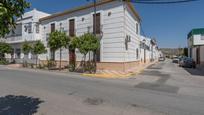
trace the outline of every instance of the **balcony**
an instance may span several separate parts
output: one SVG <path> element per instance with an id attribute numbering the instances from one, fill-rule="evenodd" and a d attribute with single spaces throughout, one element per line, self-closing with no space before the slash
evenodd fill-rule
<path id="1" fill-rule="evenodd" d="M 23 40 L 22 35 L 16 35 L 12 36 L 7 36 L 6 38 L 6 42 L 9 43 L 15 43 L 24 42 L 24 38 Z"/>
<path id="2" fill-rule="evenodd" d="M 96 36 L 100 38 L 103 36 L 103 30 L 102 32 L 103 28 L 103 25 L 100 25 L 100 26 L 96 28 Z M 89 33 L 93 33 L 94 35 L 94 27 L 92 26 L 88 26 L 87 29 L 88 34 Z"/>

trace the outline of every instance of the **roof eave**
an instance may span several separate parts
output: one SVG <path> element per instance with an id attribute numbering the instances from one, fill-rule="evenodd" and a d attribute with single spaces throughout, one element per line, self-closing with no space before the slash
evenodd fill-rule
<path id="1" fill-rule="evenodd" d="M 94 7 L 94 4 L 92 3 L 90 4 L 76 8 L 69 10 L 67 10 L 63 12 L 56 13 L 46 17 L 44 17 L 40 19 L 39 20 L 39 21 L 43 21 L 54 18 L 60 16 L 61 16 L 72 13 L 82 10 Z M 140 22 L 141 20 L 141 19 L 139 15 L 136 11 L 133 5 L 131 4 L 133 3 L 127 2 L 128 5 L 135 16 L 136 17 L 137 17 Z M 105 4 L 111 2 L 115 1 L 113 0 L 105 0 L 101 1 L 96 4 L 97 6 Z"/>

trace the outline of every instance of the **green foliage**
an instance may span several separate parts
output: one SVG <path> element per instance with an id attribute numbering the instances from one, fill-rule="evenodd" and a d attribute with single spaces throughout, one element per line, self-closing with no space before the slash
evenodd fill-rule
<path id="1" fill-rule="evenodd" d="M 184 48 L 183 51 L 183 55 L 188 57 L 188 48 Z"/>
<path id="2" fill-rule="evenodd" d="M 77 39 L 76 40 L 76 46 L 82 54 L 86 55 L 89 51 L 96 51 L 100 46 L 100 44 L 99 39 L 92 34 L 91 33 L 87 33 L 81 36 Z"/>
<path id="3" fill-rule="evenodd" d="M 91 33 L 87 33 L 83 35 L 78 38 L 76 38 L 72 41 L 73 43 L 80 52 L 81 53 L 84 55 L 84 60 L 82 64 L 83 66 L 83 71 L 86 70 L 84 71 L 88 70 L 90 73 L 94 71 L 96 67 L 96 66 L 95 62 L 94 64 L 90 62 L 90 59 L 89 61 L 86 65 L 86 54 L 89 52 L 93 52 L 95 53 L 98 48 L 99 50 L 100 44 L 100 42 L 98 38 L 92 34 Z"/>
<path id="4" fill-rule="evenodd" d="M 75 65 L 76 64 L 72 63 L 68 65 L 68 68 L 70 72 L 76 71 L 75 70 Z"/>
<path id="5" fill-rule="evenodd" d="M 12 52 L 12 48 L 9 44 L 2 42 L 0 42 L 0 59 L 2 59 L 4 54 L 7 53 L 11 53 Z"/>
<path id="6" fill-rule="evenodd" d="M 50 34 L 48 43 L 51 50 L 55 51 L 59 49 L 65 47 L 63 48 L 68 48 L 69 42 L 70 42 L 70 38 L 67 36 L 65 32 L 58 31 L 54 31 L 56 32 L 53 32 Z"/>
<path id="7" fill-rule="evenodd" d="M 0 65 L 6 65 L 10 63 L 5 59 L 0 59 Z"/>
<path id="8" fill-rule="evenodd" d="M 69 45 L 69 49 L 74 50 L 76 48 L 77 48 L 79 38 L 77 37 L 73 37 L 70 42 Z"/>
<path id="9" fill-rule="evenodd" d="M 26 8 L 29 8 L 30 4 L 24 0 L 0 0 L 0 37 L 4 37 L 7 34 L 13 29 L 15 29 L 16 24 L 15 21 L 16 18 L 20 18 L 23 14 L 24 13 Z"/>
<path id="10" fill-rule="evenodd" d="M 32 52 L 32 48 L 31 44 L 30 44 L 26 41 L 25 41 L 22 46 L 23 53 L 26 55 L 28 55 L 31 50 Z"/>
<path id="11" fill-rule="evenodd" d="M 36 45 L 35 43 L 33 49 L 33 53 L 37 55 L 40 54 L 46 53 L 47 51 L 44 45 L 41 41 L 37 41 Z"/>

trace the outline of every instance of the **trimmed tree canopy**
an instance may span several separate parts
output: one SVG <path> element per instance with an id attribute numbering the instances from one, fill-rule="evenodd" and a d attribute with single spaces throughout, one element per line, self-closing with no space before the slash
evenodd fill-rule
<path id="1" fill-rule="evenodd" d="M 33 53 L 37 55 L 40 54 L 46 53 L 47 51 L 44 45 L 41 41 L 36 41 L 38 42 L 34 45 L 33 49 Z"/>
<path id="2" fill-rule="evenodd" d="M 0 37 L 4 37 L 7 34 L 13 29 L 14 29 L 16 25 L 15 20 L 17 18 L 21 17 L 23 14 L 26 8 L 27 8 L 31 5 L 24 0 L 0 0 Z"/>
<path id="3" fill-rule="evenodd" d="M 32 46 L 26 41 L 25 41 L 22 46 L 23 53 L 26 55 L 32 50 Z"/>
<path id="4" fill-rule="evenodd" d="M 99 39 L 92 34 L 91 33 L 87 33 L 81 36 L 76 40 L 77 44 L 77 47 L 82 54 L 86 54 L 90 51 L 96 51 L 100 46 L 100 44 Z"/>
<path id="5" fill-rule="evenodd" d="M 70 39 L 69 38 L 66 34 L 65 32 L 57 31 L 53 32 L 52 32 L 49 37 L 49 41 L 48 42 L 50 49 L 55 51 L 56 50 L 63 47 L 67 48 L 69 44 Z"/>
<path id="6" fill-rule="evenodd" d="M 0 54 L 11 53 L 12 52 L 12 48 L 9 44 L 2 42 L 0 42 Z"/>

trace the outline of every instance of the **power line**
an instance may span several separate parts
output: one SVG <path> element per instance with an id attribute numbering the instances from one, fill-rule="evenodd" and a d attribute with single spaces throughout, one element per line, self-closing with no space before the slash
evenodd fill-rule
<path id="1" fill-rule="evenodd" d="M 135 3 L 146 4 L 172 4 L 185 3 L 198 1 L 200 0 L 123 0 L 123 1 Z"/>

